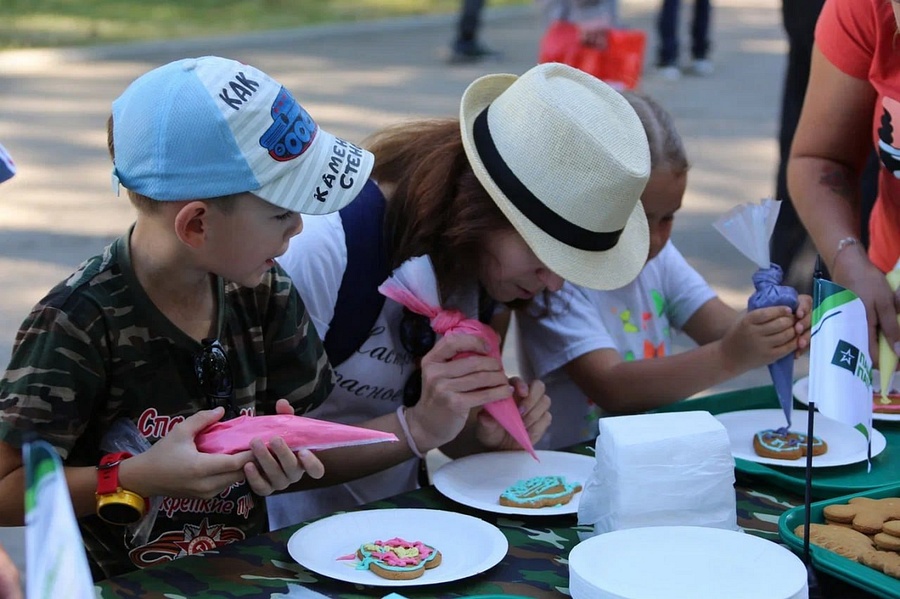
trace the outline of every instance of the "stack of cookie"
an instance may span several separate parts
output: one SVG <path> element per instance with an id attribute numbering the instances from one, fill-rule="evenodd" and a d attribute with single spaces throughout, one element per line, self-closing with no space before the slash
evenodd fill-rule
<path id="1" fill-rule="evenodd" d="M 824 507 L 823 514 L 827 524 L 810 524 L 810 543 L 817 545 L 896 578 L 900 578 L 900 498 L 889 498 L 875 499 L 863 497 L 851 498 L 847 504 L 832 504 Z M 804 535 L 804 526 L 800 525 L 793 532 L 802 539 Z"/>

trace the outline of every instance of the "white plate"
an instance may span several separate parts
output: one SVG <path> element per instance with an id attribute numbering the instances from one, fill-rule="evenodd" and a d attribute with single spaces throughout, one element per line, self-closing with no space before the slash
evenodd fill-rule
<path id="1" fill-rule="evenodd" d="M 510 507 L 499 504 L 499 497 L 504 490 L 518 481 L 538 476 L 557 475 L 562 476 L 570 483 L 577 482 L 584 485 L 594 468 L 597 460 L 593 457 L 564 452 L 538 450 L 537 454 L 540 461 L 536 461 L 525 451 L 503 451 L 479 453 L 454 460 L 439 468 L 433 478 L 433 484 L 443 495 L 459 503 L 479 509 L 496 513 L 528 515 L 552 515 L 577 513 L 581 492 L 576 493 L 570 502 L 565 505 L 535 508 Z"/>
<path id="2" fill-rule="evenodd" d="M 508 551 L 508 540 L 496 526 L 467 515 L 439 510 L 423 509 L 376 509 L 337 514 L 305 525 L 290 537 L 287 547 L 291 557 L 304 567 L 323 576 L 361 585 L 393 587 L 431 585 L 459 580 L 486 571 L 501 561 Z M 341 560 L 337 558 L 354 553 L 361 544 L 395 537 L 421 542 L 434 547 L 442 553 L 442 561 L 439 566 L 425 571 L 421 577 L 410 580 L 391 580 L 380 577 L 367 569 L 357 570 L 358 560 Z"/>
<path id="3" fill-rule="evenodd" d="M 806 569 L 802 561 L 784 546 L 746 533 L 706 527 L 662 526 L 619 530 L 592 537 L 576 545 L 569 554 L 570 592 L 573 599 L 602 598 L 657 599 L 663 597 L 689 597 L 693 599 L 757 599 L 763 597 L 775 599 L 796 599 L 808 597 Z"/>
<path id="4" fill-rule="evenodd" d="M 793 394 L 796 399 L 804 405 L 808 405 L 809 401 L 808 395 L 809 385 L 809 381 L 808 377 L 804 377 L 797 380 L 793 386 Z M 885 413 L 873 412 L 873 420 L 884 421 L 900 421 L 900 412 L 896 413 Z M 872 369 L 873 392 L 880 393 L 880 381 L 878 369 Z M 896 384 L 892 384 L 892 389 L 896 388 Z M 896 372 L 893 380 L 897 380 Z"/>
<path id="5" fill-rule="evenodd" d="M 729 436 L 733 457 L 769 465 L 802 467 L 806 466 L 806 457 L 793 460 L 769 458 L 757 455 L 753 447 L 753 439 L 756 433 L 765 429 L 776 429 L 785 425 L 784 412 L 780 409 L 761 409 L 721 413 L 715 416 L 725 427 Z M 865 437 L 857 430 L 851 426 L 825 417 L 817 412 L 814 423 L 814 435 L 824 440 L 827 445 L 827 453 L 813 457 L 812 467 L 828 467 L 845 465 L 865 461 L 867 456 L 867 445 Z M 791 430 L 805 434 L 807 430 L 808 411 L 804 410 L 793 410 Z M 872 429 L 872 458 L 882 452 L 886 446 L 886 439 L 879 431 Z"/>

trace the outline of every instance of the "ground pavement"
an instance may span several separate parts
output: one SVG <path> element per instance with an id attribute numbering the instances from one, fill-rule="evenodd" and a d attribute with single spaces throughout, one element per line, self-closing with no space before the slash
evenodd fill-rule
<path id="1" fill-rule="evenodd" d="M 380 126 L 410 117 L 457 115 L 458 100 L 468 83 L 480 75 L 495 72 L 522 73 L 534 64 L 542 25 L 532 7 L 486 10 L 483 42 L 504 52 L 500 59 L 477 64 L 448 66 L 442 58 L 453 31 L 453 16 L 405 19 L 236 37 L 73 50 L 0 52 L 0 139 L 14 157 L 21 173 L 0 188 L 0 365 L 7 363 L 17 326 L 45 291 L 129 226 L 133 213 L 126 198 L 112 195 L 105 145 L 105 123 L 112 100 L 138 75 L 165 62 L 182 57 L 219 54 L 256 65 L 280 80 L 324 128 L 355 141 Z M 648 70 L 641 86 L 671 110 L 693 164 L 684 207 L 676 219 L 673 239 L 692 265 L 699 269 L 728 303 L 741 308 L 752 290 L 750 276 L 756 268 L 712 228 L 713 220 L 734 205 L 772 194 L 777 157 L 777 121 L 786 48 L 777 0 L 717 0 L 713 17 L 713 57 L 717 72 L 709 78 L 685 77 L 675 83 L 659 80 Z M 621 10 L 628 25 L 648 30 L 648 65 L 655 42 L 653 25 L 657 2 L 650 0 L 625 0 Z M 0 529 L 0 539 L 21 566 L 24 562 L 21 529 Z M 719 388 L 733 388 L 769 383 L 764 367 Z"/>

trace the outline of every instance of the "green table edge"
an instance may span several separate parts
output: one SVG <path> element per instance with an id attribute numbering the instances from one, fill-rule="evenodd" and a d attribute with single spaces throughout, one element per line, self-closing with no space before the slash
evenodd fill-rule
<path id="1" fill-rule="evenodd" d="M 900 598 L 900 581 L 877 570 L 856 562 L 822 547 L 810 545 L 810 559 L 816 568 L 844 581 L 884 598 L 893 599 Z M 801 505 L 785 511 L 780 517 L 778 523 L 778 533 L 783 542 L 798 555 L 803 557 L 803 539 L 794 534 L 794 528 L 805 523 L 805 507 Z M 876 489 L 815 502 L 810 505 L 810 523 L 824 523 L 823 509 L 827 504 L 846 503 L 853 497 L 867 497 L 875 499 L 890 497 L 900 497 L 900 483 Z"/>

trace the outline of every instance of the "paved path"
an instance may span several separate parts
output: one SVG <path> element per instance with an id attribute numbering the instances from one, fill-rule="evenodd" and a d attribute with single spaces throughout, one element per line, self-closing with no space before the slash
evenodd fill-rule
<path id="1" fill-rule="evenodd" d="M 6 365 L 17 326 L 35 301 L 86 257 L 93 254 L 128 227 L 133 216 L 127 199 L 111 194 L 105 146 L 105 122 L 111 102 L 131 80 L 151 68 L 177 58 L 218 53 L 256 65 L 283 82 L 323 127 L 355 141 L 382 125 L 409 117 L 456 115 L 459 96 L 475 77 L 491 72 L 523 73 L 534 63 L 541 26 L 536 14 L 529 8 L 486 10 L 483 41 L 505 52 L 502 59 L 477 65 L 449 67 L 441 58 L 452 32 L 452 17 L 422 18 L 229 38 L 65 51 L 0 52 L 0 139 L 16 160 L 21 174 L 0 188 L 0 363 Z M 786 48 L 777 0 L 724 0 L 715 2 L 713 56 L 718 71 L 710 78 L 686 77 L 674 83 L 657 80 L 648 71 L 642 87 L 672 111 L 693 163 L 685 205 L 676 221 L 674 240 L 688 259 L 732 305 L 742 306 L 752 289 L 749 278 L 755 267 L 719 236 L 710 224 L 731 206 L 772 194 L 777 157 L 776 132 Z M 627 0 L 621 8 L 630 25 L 648 30 L 648 62 L 656 41 L 652 26 L 657 3 L 650 0 Z M 0 538 L 21 565 L 24 561 L 20 529 L 0 529 Z M 765 368 L 727 384 L 729 388 L 769 383 Z"/>

